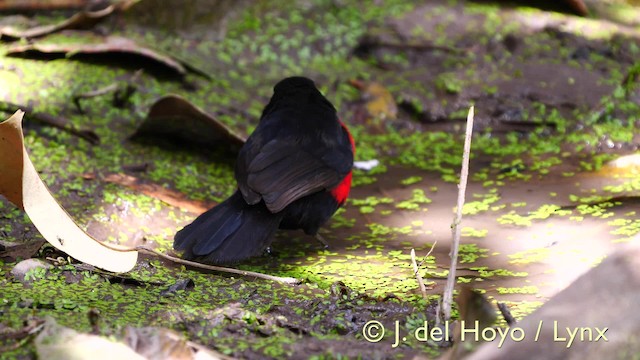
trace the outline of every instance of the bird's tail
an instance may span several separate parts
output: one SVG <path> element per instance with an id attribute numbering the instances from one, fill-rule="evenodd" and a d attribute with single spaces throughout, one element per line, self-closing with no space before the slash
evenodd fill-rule
<path id="1" fill-rule="evenodd" d="M 261 254 L 270 244 L 274 235 L 282 219 L 282 214 L 272 214 L 262 202 L 255 205 L 248 205 L 238 190 L 232 196 L 213 208 L 200 215 L 198 218 L 174 235 L 174 249 L 184 251 L 183 257 L 207 263 L 218 264 L 234 262 Z"/>

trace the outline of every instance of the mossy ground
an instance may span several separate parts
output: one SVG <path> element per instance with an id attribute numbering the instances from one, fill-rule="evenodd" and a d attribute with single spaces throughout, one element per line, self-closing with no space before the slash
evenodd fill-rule
<path id="1" fill-rule="evenodd" d="M 90 327 L 86 313 L 91 307 L 100 310 L 102 331 L 110 334 L 125 326 L 155 325 L 177 329 L 193 340 L 228 354 L 250 358 L 294 356 L 299 358 L 372 357 L 407 357 L 419 352 L 438 354 L 437 345 L 412 341 L 391 350 L 392 337 L 377 344 L 366 343 L 361 334 L 363 324 L 375 318 L 390 327 L 396 319 L 408 329 L 433 315 L 432 310 L 419 294 L 408 254 L 413 247 L 420 259 L 438 242 L 420 268 L 433 297 L 441 293 L 447 272 L 450 233 L 462 147 L 462 123 L 469 105 L 476 104 L 476 127 L 460 257 L 459 281 L 480 289 L 492 300 L 506 301 L 517 319 L 527 314 L 623 242 L 631 241 L 640 229 L 636 214 L 639 185 L 636 172 L 605 167 L 607 161 L 636 150 L 640 105 L 631 100 L 639 85 L 622 81 L 638 64 L 640 41 L 599 22 L 525 8 L 507 9 L 452 0 L 418 5 L 411 1 L 393 0 L 381 7 L 368 2 L 338 6 L 332 1 L 309 1 L 298 7 L 266 2 L 218 2 L 223 16 L 205 15 L 197 1 L 171 9 L 144 2 L 128 13 L 102 25 L 100 30 L 127 37 L 187 61 L 212 76 L 210 81 L 191 75 L 181 82 L 157 69 L 144 72 L 129 108 L 115 108 L 105 96 L 84 101 L 85 115 L 76 112 L 71 96 L 103 87 L 130 75 L 144 65 L 108 58 L 34 60 L 4 56 L 10 44 L 0 44 L 0 100 L 32 105 L 38 111 L 66 117 L 76 126 L 91 128 L 102 138 L 98 147 L 27 119 L 25 125 L 26 145 L 41 176 L 70 215 L 99 238 L 130 244 L 142 233 L 147 245 L 169 252 L 175 231 L 195 216 L 151 197 L 102 180 L 108 173 L 128 172 L 145 181 L 176 190 L 195 200 L 219 201 L 234 192 L 233 163 L 215 151 L 128 141 L 155 99 L 176 92 L 244 134 L 251 133 L 276 81 L 288 75 L 302 74 L 314 78 L 351 128 L 357 144 L 357 160 L 379 159 L 382 165 L 369 172 L 356 170 L 351 199 L 323 231 L 332 248 L 325 250 L 300 232 L 282 232 L 274 243 L 275 254 L 242 264 L 240 268 L 305 279 L 304 286 L 287 287 L 260 280 L 205 273 L 145 258 L 130 275 L 133 280 L 114 279 L 67 264 L 33 276 L 38 279 L 26 286 L 7 275 L 14 263 L 2 262 L 1 324 L 17 328 L 26 317 L 52 315 L 62 324 L 86 332 Z M 399 103 L 409 103 L 413 111 L 400 110 L 397 120 L 386 120 L 381 127 L 354 120 L 361 105 L 358 91 L 346 82 L 354 77 L 383 83 Z M 26 242 L 40 237 L 27 218 L 4 199 L 0 199 L 0 235 L 3 240 Z M 383 41 L 444 46 L 460 51 L 378 46 L 355 52 L 363 35 L 374 34 Z M 185 277 L 194 281 L 195 287 L 167 294 L 162 291 Z M 3 356 L 31 356 L 33 349 L 28 345 Z M 128 166 L 148 164 L 147 171 L 130 173 Z M 37 17 L 40 22 L 55 22 L 65 15 Z M 546 28 L 535 24 L 534 19 L 545 19 Z"/>

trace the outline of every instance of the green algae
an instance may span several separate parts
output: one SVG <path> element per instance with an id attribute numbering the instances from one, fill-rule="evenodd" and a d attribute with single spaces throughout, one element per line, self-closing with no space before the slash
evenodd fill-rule
<path id="1" fill-rule="evenodd" d="M 489 249 L 481 248 L 476 244 L 460 244 L 459 251 L 459 263 L 474 263 L 480 258 L 489 257 L 486 254 Z"/>
<path id="2" fill-rule="evenodd" d="M 532 249 L 523 251 L 508 255 L 510 264 L 519 265 L 523 265 L 533 263 L 541 262 L 547 259 L 551 254 L 551 250 L 548 248 L 539 248 L 537 249 Z"/>
<path id="3" fill-rule="evenodd" d="M 394 206 L 399 209 L 410 210 L 417 210 L 421 209 L 421 204 L 428 204 L 432 202 L 432 200 L 426 196 L 424 190 L 420 189 L 413 189 L 411 198 L 407 200 L 401 201 Z"/>
<path id="4" fill-rule="evenodd" d="M 313 14 L 298 9 L 282 12 L 277 5 L 256 5 L 240 12 L 239 20 L 230 22 L 224 39 L 191 47 L 188 40 L 165 33 L 124 34 L 169 52 L 186 55 L 197 65 L 217 74 L 211 82 L 199 82 L 196 90 L 188 92 L 173 84 L 145 74 L 140 81 L 144 91 L 133 99 L 134 110 L 113 109 L 103 98 L 88 100 L 89 115 L 70 115 L 73 124 L 92 127 L 101 137 L 104 145 L 98 150 L 57 130 L 45 128 L 27 130 L 27 144 L 45 181 L 61 196 L 63 203 L 83 225 L 93 220 L 118 224 L 120 214 L 104 212 L 107 205 L 130 208 L 131 217 L 163 216 L 167 206 L 156 199 L 96 181 L 81 180 L 82 173 L 122 172 L 122 165 L 150 161 L 150 171 L 135 176 L 184 193 L 193 199 L 219 201 L 236 190 L 231 162 L 170 148 L 142 146 L 126 141 L 154 99 L 169 92 L 180 92 L 211 113 L 226 111 L 217 118 L 248 133 L 254 128 L 274 81 L 287 74 L 303 73 L 316 78 L 356 137 L 358 160 L 379 159 L 383 164 L 425 170 L 449 182 L 457 182 L 462 150 L 462 134 L 390 128 L 386 134 L 369 134 L 365 126 L 350 123 L 351 113 L 343 108 L 358 96 L 344 81 L 357 73 L 366 79 L 390 78 L 371 68 L 369 62 L 352 57 L 345 60 L 370 23 L 380 25 L 387 16 L 400 16 L 416 6 L 395 0 L 386 8 L 367 5 L 336 7 L 323 2 L 313 2 Z M 193 278 L 198 292 L 181 291 L 163 298 L 152 284 L 133 289 L 81 271 L 83 279 L 65 290 L 60 269 L 36 282 L 46 296 L 5 280 L 4 287 L 11 297 L 12 322 L 18 325 L 19 317 L 38 312 L 67 317 L 67 325 L 90 329 L 83 312 L 97 304 L 110 327 L 145 323 L 145 316 L 164 313 L 157 325 L 194 322 L 215 308 L 260 292 L 264 300 L 249 300 L 242 319 L 230 321 L 242 326 L 243 336 L 260 330 L 255 325 L 272 304 L 301 297 L 326 300 L 322 291 L 339 279 L 353 288 L 379 297 L 391 292 L 414 304 L 420 302 L 408 255 L 419 223 L 408 226 L 370 224 L 363 233 L 331 232 L 329 237 L 349 237 L 347 251 L 322 251 L 298 240 L 277 259 L 281 264 L 243 266 L 285 276 L 298 276 L 307 280 L 310 291 L 274 290 L 270 284 L 198 273 L 184 269 L 163 270 L 164 265 L 155 262 L 131 274 L 144 282 L 171 283 L 177 274 Z M 554 135 L 534 132 L 526 137 L 511 132 L 502 138 L 487 132 L 474 135 L 472 159 L 491 157 L 490 167 L 472 174 L 473 180 L 482 182 L 486 192 L 473 195 L 463 210 L 466 216 L 505 209 L 499 190 L 507 183 L 542 179 L 564 166 L 568 160 L 562 152 L 587 150 L 578 167 L 565 172 L 571 178 L 579 171 L 597 171 L 612 155 L 598 154 L 594 147 L 606 135 L 616 142 L 630 143 L 633 132 L 630 120 L 639 113 L 618 89 L 610 99 L 603 100 L 605 114 L 585 131 L 573 131 L 572 120 L 586 116 L 581 108 L 569 116 L 541 103 L 524 113 L 524 120 L 557 124 Z M 49 62 L 1 58 L 4 65 L 21 67 L 25 78 L 0 70 L 0 80 L 13 90 L 7 98 L 15 102 L 35 98 L 37 110 L 58 114 L 64 111 L 72 94 L 105 86 L 127 74 L 127 70 L 61 59 Z M 558 209 L 561 203 L 544 206 L 523 215 L 524 201 L 509 204 L 518 211 L 499 218 L 503 224 L 530 226 L 536 221 L 572 214 L 574 219 L 605 216 L 615 235 L 632 236 L 637 232 L 634 220 L 612 218 L 612 206 L 583 201 L 573 210 Z M 395 90 L 420 88 L 425 98 L 434 98 L 430 88 L 458 95 L 479 81 L 468 59 L 445 60 L 444 74 L 431 85 L 402 79 L 411 74 L 393 74 L 398 80 L 388 88 Z M 248 348 L 266 356 L 279 357 L 292 355 L 286 346 L 293 338 L 277 329 L 273 335 L 251 343 L 230 341 L 223 324 L 206 329 L 199 339 L 205 344 L 216 338 L 216 349 L 231 355 Z M 348 205 L 362 213 L 391 214 L 397 210 L 424 210 L 431 199 L 414 188 L 409 199 L 364 198 L 349 200 Z M 513 23 L 503 24 L 495 14 L 496 6 L 483 7 L 472 4 L 464 11 L 478 16 L 473 23 L 498 35 L 518 29 Z M 171 248 L 171 238 L 177 226 L 193 218 L 191 214 L 172 212 L 171 222 L 145 236 L 165 251 Z M 543 52 L 554 58 L 558 42 L 550 36 L 534 34 L 523 39 L 525 56 Z M 388 169 L 384 165 L 369 172 L 354 170 L 354 187 L 375 184 Z M 515 265 L 542 261 L 549 255 L 544 250 L 510 254 L 510 262 Z M 331 229 L 358 229 L 360 218 L 347 216 L 343 209 L 331 220 Z M 448 45 L 446 23 L 431 33 L 418 28 L 415 34 L 436 44 Z M 595 67 L 614 68 L 606 82 L 619 85 L 624 75 L 607 58 L 594 56 Z M 489 252 L 474 245 L 461 248 L 462 263 L 476 263 Z M 13 225 L 0 225 L 6 231 L 30 225 L 18 211 L 1 212 Z M 476 268 L 482 278 L 527 275 L 513 270 Z M 532 311 L 539 303 L 508 303 L 517 319 Z M 612 194 L 640 189 L 637 181 L 630 180 L 621 185 L 610 185 L 605 189 Z M 409 59 L 402 54 L 384 57 L 391 65 L 407 67 Z M 469 237 L 486 237 L 486 231 L 466 228 L 462 234 Z M 399 182 L 404 186 L 419 185 L 423 178 L 414 175 Z M 422 271 L 435 274 L 435 257 L 429 257 Z M 477 59 L 501 69 L 502 59 Z M 391 243 L 403 239 L 402 250 L 387 248 L 386 241 Z M 114 240 L 124 240 L 128 230 L 115 232 Z M 452 109 L 449 116 L 466 114 L 466 108 Z M 486 92 L 501 95 L 501 89 L 487 85 Z M 484 36 L 476 40 L 483 46 L 494 40 Z M 345 329 L 341 318 L 332 335 Z M 245 115 L 227 110 L 234 107 L 244 108 Z M 71 79 L 76 79 L 72 87 L 59 86 Z M 104 200 L 94 205 L 91 196 L 99 196 Z M 417 249 L 426 254 L 430 244 Z M 323 315 L 308 314 L 318 322 Z M 572 61 L 570 67 L 588 67 Z M 32 307 L 19 307 L 23 300 Z M 507 168 L 517 168 L 506 173 L 498 173 Z M 492 82 L 502 79 L 491 74 Z M 467 65 L 465 73 L 456 70 Z M 531 17 L 541 13 L 531 10 Z"/>
<path id="5" fill-rule="evenodd" d="M 473 194 L 472 197 L 475 198 L 479 198 L 482 200 L 468 201 L 463 205 L 462 215 L 475 215 L 484 212 L 489 211 L 492 205 L 496 203 L 500 200 L 500 196 L 497 193 L 496 188 L 494 188 L 489 190 L 489 193 L 483 194 Z"/>
<path id="6" fill-rule="evenodd" d="M 371 213 L 375 211 L 375 206 L 382 204 L 389 204 L 393 203 L 393 199 L 386 197 L 378 197 L 370 196 L 364 199 L 350 199 L 349 202 L 353 205 L 359 207 L 360 213 L 365 214 Z"/>
<path id="7" fill-rule="evenodd" d="M 537 294 L 539 291 L 538 287 L 534 286 L 525 286 L 521 287 L 512 287 L 508 288 L 504 287 L 500 287 L 496 288 L 497 293 L 500 294 Z"/>
<path id="8" fill-rule="evenodd" d="M 483 238 L 487 236 L 489 231 L 486 229 L 475 229 L 471 227 L 466 226 L 461 229 L 461 236 L 466 237 L 470 237 Z"/>

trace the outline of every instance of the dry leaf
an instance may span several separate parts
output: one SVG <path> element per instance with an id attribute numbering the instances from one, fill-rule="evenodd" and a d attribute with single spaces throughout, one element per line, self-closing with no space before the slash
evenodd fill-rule
<path id="1" fill-rule="evenodd" d="M 90 0 L 2 0 L 0 3 L 0 11 L 12 11 L 10 12 L 29 11 L 55 10 L 66 9 L 76 9 L 86 7 Z"/>
<path id="2" fill-rule="evenodd" d="M 80 12 L 65 20 L 57 24 L 41 26 L 36 27 L 22 31 L 9 27 L 0 28 L 0 38 L 7 38 L 11 40 L 15 40 L 23 38 L 29 39 L 43 36 L 67 29 L 74 29 L 89 28 L 113 13 L 113 12 L 126 9 L 139 0 L 126 0 L 107 6 L 106 8 L 94 11 L 85 10 Z"/>
<path id="3" fill-rule="evenodd" d="M 143 360 L 148 358 L 138 354 L 132 349 L 123 343 L 112 341 L 100 336 L 88 334 L 79 333 L 72 329 L 59 325 L 52 318 L 48 318 L 45 323 L 43 329 L 34 341 L 38 358 L 52 360 L 76 360 L 93 359 L 97 360 L 120 359 Z"/>
<path id="4" fill-rule="evenodd" d="M 155 198 L 168 204 L 186 210 L 195 214 L 200 214 L 206 211 L 215 205 L 215 203 L 187 199 L 184 194 L 170 189 L 165 188 L 157 184 L 149 183 L 145 183 L 139 179 L 133 176 L 124 174 L 109 174 L 105 177 L 105 181 L 127 187 L 151 197 Z"/>
<path id="5" fill-rule="evenodd" d="M 25 243 L 20 243 L 8 242 L 0 240 L 0 260 L 6 260 L 12 262 L 18 259 L 26 259 L 30 258 L 39 251 L 39 250 L 45 242 L 45 241 L 39 238 Z"/>
<path id="6" fill-rule="evenodd" d="M 109 248 L 121 248 L 115 244 L 108 247 L 86 234 L 69 216 L 66 212 L 56 201 L 40 178 L 29 157 L 24 146 L 24 141 L 21 124 L 24 112 L 19 110 L 12 117 L 0 124 L 0 194 L 4 195 L 7 199 L 25 211 L 35 226 L 45 239 L 56 248 L 81 261 L 109 271 L 118 272 L 125 272 L 130 270 L 135 266 L 137 259 L 137 252 L 124 248 L 120 251 Z"/>
<path id="7" fill-rule="evenodd" d="M 193 357 L 193 352 L 187 343 L 186 339 L 171 330 L 166 329 L 149 327 L 139 328 L 128 327 L 126 330 L 125 340 L 127 344 L 139 354 L 148 359 L 162 359 L 191 360 Z"/>
<path id="8" fill-rule="evenodd" d="M 384 132 L 384 122 L 396 120 L 398 108 L 394 98 L 390 92 L 381 84 L 376 82 L 366 82 L 354 79 L 349 81 L 350 84 L 361 91 L 361 100 L 354 110 L 354 121 L 358 123 L 363 123 L 371 126 L 371 130 L 375 132 Z"/>
<path id="9" fill-rule="evenodd" d="M 115 36 L 99 37 L 90 33 L 75 31 L 64 31 L 66 41 L 62 42 L 53 42 L 51 40 L 22 45 L 13 46 L 7 50 L 6 54 L 10 56 L 15 56 L 28 57 L 34 54 L 44 54 L 71 57 L 78 55 L 113 56 L 122 55 L 133 55 L 144 61 L 158 64 L 180 76 L 185 76 L 188 70 L 200 75 L 209 78 L 207 74 L 184 62 L 162 54 L 148 48 L 141 46 L 132 40 L 126 38 Z"/>
<path id="10" fill-rule="evenodd" d="M 158 136 L 191 144 L 197 144 L 210 147 L 215 146 L 228 145 L 237 152 L 247 139 L 235 133 L 231 129 L 185 99 L 176 95 L 168 95 L 156 101 L 151 108 L 147 117 L 132 137 Z"/>
<path id="11" fill-rule="evenodd" d="M 369 116 L 383 120 L 388 119 L 395 119 L 398 111 L 396 102 L 392 94 L 388 90 L 388 89 L 378 82 L 366 82 L 353 79 L 349 83 L 353 86 L 361 91 L 362 95 L 361 96 L 365 103 L 365 107 Z"/>

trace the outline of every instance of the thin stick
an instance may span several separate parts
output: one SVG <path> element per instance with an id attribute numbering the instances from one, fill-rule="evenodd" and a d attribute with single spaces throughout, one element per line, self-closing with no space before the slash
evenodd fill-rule
<path id="1" fill-rule="evenodd" d="M 437 244 L 437 241 L 435 241 L 428 252 L 423 258 L 421 261 L 418 265 L 419 267 L 422 266 L 422 265 L 431 254 L 432 253 L 434 249 Z"/>
<path id="2" fill-rule="evenodd" d="M 506 304 L 498 301 L 497 305 L 506 322 L 508 326 L 513 327 L 517 322 L 515 318 L 514 318 Z"/>
<path id="3" fill-rule="evenodd" d="M 300 279 L 288 277 L 279 277 L 246 270 L 242 270 L 231 268 L 217 266 L 207 265 L 174 257 L 164 254 L 143 246 L 137 246 L 135 250 L 160 257 L 173 262 L 182 264 L 207 270 L 230 273 L 246 276 L 250 276 L 283 283 L 289 285 L 297 285 L 302 282 Z"/>
<path id="4" fill-rule="evenodd" d="M 428 296 L 426 290 L 423 279 L 419 272 L 418 266 L 416 260 L 415 251 L 412 247 L 411 252 L 411 260 L 414 272 L 414 274 L 417 280 L 422 296 L 425 301 L 428 300 Z"/>
<path id="5" fill-rule="evenodd" d="M 446 321 L 450 319 L 453 299 L 453 291 L 456 280 L 456 271 L 458 254 L 460 239 L 460 224 L 462 220 L 462 211 L 465 200 L 465 196 L 468 174 L 471 140 L 473 128 L 474 112 L 473 105 L 469 110 L 467 118 L 467 125 L 466 129 L 461 174 L 460 179 L 456 213 L 452 227 L 453 240 L 450 254 L 451 258 L 451 263 L 443 297 L 443 301 L 441 309 L 443 312 L 443 319 Z"/>
<path id="6" fill-rule="evenodd" d="M 289 285 L 297 285 L 302 283 L 302 280 L 290 277 L 279 277 L 256 272 L 231 268 L 203 264 L 166 255 L 144 246 L 139 246 L 132 248 L 126 248 L 116 245 L 114 245 L 96 240 L 102 245 L 108 248 L 116 251 L 127 252 L 136 251 L 160 257 L 173 262 L 207 270 L 230 273 L 246 276 L 251 276 L 264 279 L 278 282 Z"/>

